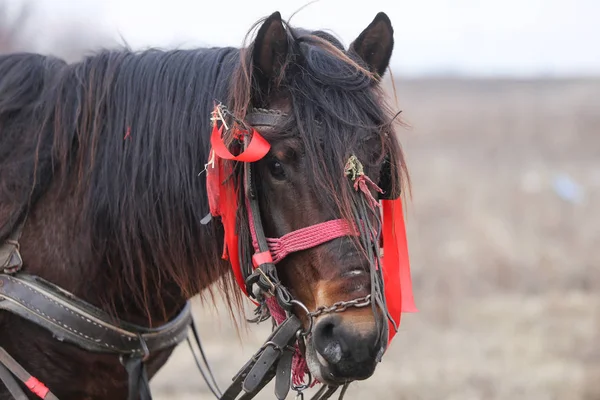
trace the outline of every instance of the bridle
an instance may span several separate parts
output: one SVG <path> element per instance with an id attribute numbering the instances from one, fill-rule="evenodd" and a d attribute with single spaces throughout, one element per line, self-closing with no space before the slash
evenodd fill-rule
<path id="1" fill-rule="evenodd" d="M 362 237 L 365 233 L 365 226 L 352 227 L 344 220 L 328 221 L 292 232 L 280 238 L 267 238 L 264 232 L 254 178 L 253 162 L 244 162 L 244 198 L 254 253 L 251 255 L 240 253 L 238 274 L 243 280 L 242 290 L 258 304 L 254 322 L 262 322 L 272 317 L 277 325 L 263 345 L 238 372 L 225 392 L 221 393 L 204 354 L 197 329 L 191 314 L 191 304 L 189 300 L 176 317 L 164 325 L 154 328 L 147 328 L 116 319 L 100 309 L 83 301 L 64 289 L 24 271 L 18 243 L 24 223 L 20 224 L 0 248 L 0 310 L 8 311 L 49 331 L 59 341 L 69 343 L 89 352 L 112 354 L 118 357 L 128 374 L 128 399 L 152 399 L 145 365 L 150 356 L 160 350 L 172 348 L 187 339 L 200 372 L 212 392 L 220 400 L 242 399 L 251 399 L 276 376 L 275 394 L 278 399 L 284 399 L 292 388 L 297 394 L 297 398 L 304 399 L 303 391 L 314 383 L 309 373 L 308 383 L 293 381 L 293 371 L 297 364 L 304 337 L 310 333 L 315 319 L 324 314 L 342 312 L 349 308 L 378 306 L 385 310 L 385 300 L 381 301 L 382 282 L 372 280 L 377 289 L 368 296 L 338 303 L 311 311 L 291 294 L 278 277 L 276 265 L 291 253 L 311 248 L 343 236 L 352 235 Z M 39 397 L 52 400 L 57 398 L 44 384 L 31 375 L 0 346 L 0 379 L 15 399 L 28 399 L 17 380 Z M 242 137 L 244 150 L 251 148 L 252 141 L 260 137 L 256 131 L 246 126 L 261 127 L 277 126 L 284 114 L 271 110 L 254 110 L 242 121 L 237 121 L 249 134 Z M 323 386 L 312 399 L 328 399 L 338 390 L 338 386 Z M 301 320 L 293 312 L 293 308 L 303 311 L 309 326 L 304 330 Z M 206 225 L 216 215 L 212 211 L 201 222 Z M 384 322 L 380 325 L 383 338 L 388 327 Z M 230 114 L 225 107 L 219 106 L 218 112 Z M 193 341 L 199 349 L 200 357 L 193 349 Z M 348 385 L 344 385 L 340 397 L 345 393 Z"/>
<path id="2" fill-rule="evenodd" d="M 267 238 L 263 228 L 254 175 L 254 162 L 243 162 L 243 200 L 248 216 L 248 226 L 252 239 L 253 255 L 240 254 L 239 272 L 243 281 L 242 290 L 258 303 L 255 322 L 261 322 L 273 316 L 276 326 L 271 336 L 253 357 L 238 372 L 224 394 L 215 391 L 219 400 L 234 400 L 243 391 L 242 399 L 251 399 L 276 375 L 275 394 L 278 399 L 285 399 L 290 389 L 296 390 L 298 398 L 303 398 L 303 391 L 314 384 L 309 372 L 308 383 L 293 381 L 290 373 L 294 359 L 301 357 L 298 347 L 302 344 L 303 338 L 310 333 L 315 319 L 323 314 L 343 312 L 349 308 L 360 308 L 375 304 L 386 311 L 385 302 L 381 295 L 383 281 L 371 281 L 380 292 L 347 301 L 343 301 L 311 311 L 301 302 L 294 298 L 278 277 L 276 265 L 291 253 L 309 249 L 343 236 L 360 236 L 373 234 L 377 249 L 370 249 L 378 253 L 378 232 L 367 232 L 364 223 L 361 230 L 342 219 L 327 221 L 293 231 L 279 238 Z M 207 174 L 221 166 L 215 164 L 215 158 L 236 161 L 251 158 L 256 161 L 262 158 L 268 150 L 268 144 L 259 149 L 254 140 L 263 140 L 254 128 L 270 128 L 280 126 L 286 115 L 276 110 L 254 109 L 242 120 L 237 119 L 225 106 L 218 104 L 213 112 L 213 133 L 211 139 L 213 149 L 207 169 Z M 230 153 L 223 141 L 223 127 L 227 128 L 226 117 L 238 124 L 238 130 L 233 136 L 243 143 L 242 152 L 236 156 Z M 313 399 L 327 399 L 337 390 L 338 386 L 324 386 Z M 304 330 L 299 319 L 292 311 L 294 307 L 304 312 L 309 326 Z M 221 210 L 213 212 L 204 219 L 205 224 L 214 216 L 223 216 Z M 379 325 L 382 337 L 387 337 L 387 323 Z M 246 154 L 254 146 L 256 157 Z M 373 301 L 373 296 L 377 296 L 378 302 Z M 219 120 L 223 125 L 218 127 Z"/>

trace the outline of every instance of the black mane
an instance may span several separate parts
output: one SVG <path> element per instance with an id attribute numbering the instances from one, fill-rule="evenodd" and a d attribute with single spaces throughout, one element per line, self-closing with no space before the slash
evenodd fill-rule
<path id="1" fill-rule="evenodd" d="M 33 185 L 38 155 L 44 158 L 49 152 L 49 142 L 44 149 L 38 149 L 37 132 L 41 123 L 44 105 L 40 98 L 48 91 L 52 81 L 60 70 L 65 67 L 66 63 L 55 58 L 34 54 L 21 53 L 0 56 L 0 177 L 0 240 L 5 240 L 17 223 L 23 220 L 29 202 L 35 202 L 42 192 L 41 185 Z M 38 177 L 47 187 L 51 178 L 46 170 Z"/>

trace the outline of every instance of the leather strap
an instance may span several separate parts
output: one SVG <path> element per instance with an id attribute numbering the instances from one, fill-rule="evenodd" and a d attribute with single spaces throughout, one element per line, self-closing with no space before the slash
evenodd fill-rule
<path id="1" fill-rule="evenodd" d="M 21 388 L 16 380 L 9 370 L 2 364 L 0 362 L 0 380 L 6 387 L 11 395 L 13 396 L 14 400 L 28 400 L 27 396 Z"/>
<path id="2" fill-rule="evenodd" d="M 244 120 L 247 123 L 252 126 L 261 126 L 272 127 L 280 125 L 284 122 L 287 117 L 285 113 L 274 110 L 258 109 L 254 109 L 249 113 L 247 114 Z"/>
<path id="3" fill-rule="evenodd" d="M 261 348 L 239 371 L 233 379 L 231 384 L 220 398 L 220 400 L 235 400 L 243 389 L 244 393 L 239 399 L 248 400 L 256 396 L 262 389 L 275 375 L 275 364 L 281 357 L 285 349 L 296 341 L 296 334 L 302 325 L 300 320 L 296 316 L 292 315 L 275 329 Z M 265 362 L 265 366 L 260 365 Z"/>
<path id="4" fill-rule="evenodd" d="M 276 372 L 275 391 L 275 395 L 278 400 L 284 400 L 287 396 L 290 390 L 291 386 L 292 363 L 295 350 L 294 348 L 289 348 L 289 347 L 284 350 L 282 355 L 279 361 Z"/>
<path id="5" fill-rule="evenodd" d="M 28 398 L 23 391 L 18 385 L 16 379 L 20 380 L 29 390 L 40 398 L 46 400 L 58 400 L 58 398 L 42 383 L 32 376 L 13 358 L 0 346 L 0 378 L 5 385 L 16 400 L 27 400 Z"/>
<path id="6" fill-rule="evenodd" d="M 246 205 L 248 216 L 248 221 L 255 253 L 253 254 L 264 254 L 258 259 L 262 259 L 263 263 L 258 265 L 254 265 L 254 270 L 249 273 L 244 271 L 246 284 L 248 293 L 254 293 L 252 286 L 256 283 L 263 292 L 273 294 L 278 301 L 279 305 L 285 309 L 290 309 L 292 297 L 288 289 L 282 285 L 278 277 L 277 270 L 272 257 L 264 257 L 265 253 L 271 254 L 262 223 L 258 199 L 255 192 L 255 188 L 252 163 L 247 163 L 244 165 L 245 179 Z"/>
<path id="7" fill-rule="evenodd" d="M 200 336 L 196 325 L 194 319 L 192 319 L 191 328 L 194 340 L 200 353 L 200 360 L 193 348 L 192 341 L 188 336 L 188 343 L 192 354 L 196 363 L 197 367 L 210 390 L 217 399 L 221 397 L 222 395 L 221 391 L 217 383 L 201 343 Z"/>
<path id="8" fill-rule="evenodd" d="M 139 357 L 129 357 L 123 364 L 128 374 L 128 400 L 152 400 L 149 382 L 147 374 L 146 366 L 143 359 Z"/>
<path id="9" fill-rule="evenodd" d="M 146 328 L 113 318 L 103 311 L 77 298 L 72 294 L 38 277 L 24 273 L 19 273 L 14 275 L 0 274 L 0 310 L 6 310 L 22 317 L 52 332 L 58 339 L 69 342 L 89 351 L 141 357 L 146 357 L 151 353 L 176 345 L 186 338 L 188 328 L 191 322 L 191 305 L 189 301 L 175 319 L 164 325 L 156 328 Z"/>

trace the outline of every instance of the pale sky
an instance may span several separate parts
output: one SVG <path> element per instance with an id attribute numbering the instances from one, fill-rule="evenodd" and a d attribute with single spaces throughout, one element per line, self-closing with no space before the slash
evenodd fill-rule
<path id="1" fill-rule="evenodd" d="M 336 34 L 347 45 L 362 31 L 379 11 L 387 12 L 394 26 L 396 43 L 392 61 L 394 70 L 404 74 L 416 75 L 447 72 L 482 75 L 600 75 L 600 0 L 395 0 L 364 1 L 350 5 L 352 0 L 321 0 L 309 6 L 294 17 L 291 24 L 311 28 L 325 28 Z M 155 47 L 187 47 L 207 45 L 241 45 L 245 35 L 255 21 L 275 11 L 280 11 L 285 19 L 309 1 L 305 0 L 220 1 L 192 0 L 38 0 L 43 10 L 43 15 L 51 20 L 68 16 L 101 27 L 113 37 L 122 36 L 133 48 Z M 24 0 L 7 0 L 14 3 Z"/>

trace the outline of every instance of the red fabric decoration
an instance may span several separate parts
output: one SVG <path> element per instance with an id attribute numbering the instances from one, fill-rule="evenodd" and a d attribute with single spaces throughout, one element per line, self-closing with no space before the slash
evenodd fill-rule
<path id="1" fill-rule="evenodd" d="M 382 200 L 383 214 L 383 266 L 382 270 L 385 287 L 385 297 L 389 312 L 398 327 L 400 326 L 401 314 L 405 312 L 418 312 L 414 302 L 410 272 L 410 266 L 406 234 L 403 211 L 402 200 L 399 198 L 395 200 Z M 397 332 L 389 321 L 389 330 L 388 342 L 389 344 Z"/>
<path id="2" fill-rule="evenodd" d="M 224 227 L 224 241 L 222 259 L 230 261 L 237 283 L 247 296 L 245 282 L 240 268 L 239 261 L 238 236 L 236 230 L 236 214 L 238 206 L 238 196 L 232 182 L 228 179 L 230 172 L 221 158 L 215 156 L 213 150 L 211 152 L 213 158 L 212 165 L 207 165 L 207 191 L 210 207 L 210 212 L 212 216 L 221 218 L 221 221 Z"/>
<path id="3" fill-rule="evenodd" d="M 215 217 L 221 217 L 225 232 L 223 253 L 222 258 L 230 262 L 237 282 L 244 293 L 248 295 L 239 262 L 238 236 L 236 230 L 236 215 L 238 207 L 238 194 L 230 179 L 231 169 L 223 160 L 250 162 L 257 161 L 264 157 L 270 149 L 270 145 L 256 130 L 252 130 L 252 136 L 249 144 L 245 151 L 235 157 L 229 150 L 222 139 L 223 125 L 219 129 L 215 120 L 212 131 L 211 140 L 212 148 L 207 166 L 207 192 L 211 215 Z"/>
<path id="4" fill-rule="evenodd" d="M 211 144 L 214 151 L 217 156 L 223 159 L 236 161 L 249 162 L 254 162 L 260 160 L 267 154 L 270 149 L 270 145 L 256 130 L 252 129 L 250 142 L 247 148 L 237 156 L 234 156 L 229 150 L 225 144 L 222 137 L 223 126 L 217 129 L 217 123 L 213 127 L 211 138 Z"/>

